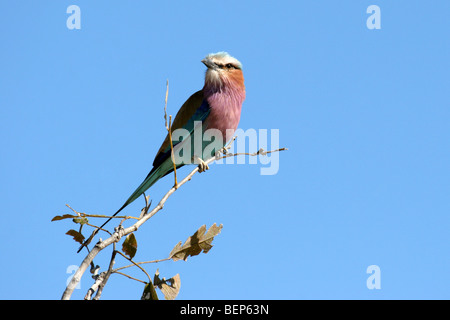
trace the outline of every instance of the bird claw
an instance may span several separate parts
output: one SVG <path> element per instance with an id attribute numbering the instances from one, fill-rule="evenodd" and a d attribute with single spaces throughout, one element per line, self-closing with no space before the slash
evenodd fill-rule
<path id="1" fill-rule="evenodd" d="M 220 156 L 220 154 L 227 155 L 229 153 L 228 150 L 231 147 L 224 146 L 223 148 L 219 149 L 216 153 L 216 157 Z"/>
<path id="2" fill-rule="evenodd" d="M 195 163 L 198 163 L 198 172 L 201 173 L 209 169 L 209 167 L 207 163 L 200 158 L 196 156 L 194 159 L 195 159 Z"/>
<path id="3" fill-rule="evenodd" d="M 203 160 L 202 160 L 200 164 L 198 165 L 199 171 L 200 173 L 205 171 L 209 169 L 208 163 L 207 165 Z"/>

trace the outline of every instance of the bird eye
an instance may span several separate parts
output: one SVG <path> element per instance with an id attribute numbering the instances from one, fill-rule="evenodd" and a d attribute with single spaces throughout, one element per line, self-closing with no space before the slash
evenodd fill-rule
<path id="1" fill-rule="evenodd" d="M 235 67 L 233 65 L 229 63 L 229 64 L 226 65 L 226 66 L 228 69 L 233 68 Z"/>

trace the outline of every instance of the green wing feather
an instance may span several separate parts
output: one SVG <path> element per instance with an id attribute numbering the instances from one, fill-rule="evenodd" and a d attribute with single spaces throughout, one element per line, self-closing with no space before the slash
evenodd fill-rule
<path id="1" fill-rule="evenodd" d="M 161 178 L 173 171 L 173 165 L 171 157 L 171 152 L 169 136 L 167 135 L 156 156 L 153 163 L 153 168 L 144 180 L 139 186 L 131 195 L 124 204 L 114 215 L 116 215 L 135 200 Z M 183 105 L 178 112 L 173 122 L 172 128 L 172 132 L 179 128 L 183 128 L 187 130 L 192 134 L 195 121 L 204 121 L 209 114 L 210 110 L 209 106 L 206 100 L 203 99 L 203 91 L 198 91 L 191 96 Z M 184 166 L 181 164 L 176 167 Z"/>

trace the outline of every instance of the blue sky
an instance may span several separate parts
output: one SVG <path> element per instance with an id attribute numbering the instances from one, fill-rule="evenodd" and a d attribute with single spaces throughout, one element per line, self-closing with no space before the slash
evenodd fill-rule
<path id="1" fill-rule="evenodd" d="M 147 174 L 164 135 L 163 111 L 166 79 L 170 81 L 168 112 L 173 115 L 189 95 L 203 87 L 204 67 L 199 61 L 208 53 L 226 50 L 243 62 L 247 93 L 239 127 L 243 129 L 279 129 L 279 145 L 290 150 L 279 154 L 279 171 L 275 176 L 260 175 L 261 164 L 212 165 L 207 173 L 198 175 L 170 198 L 163 210 L 137 231 L 138 250 L 136 262 L 165 258 L 178 241 L 183 241 L 202 225 L 224 224 L 210 252 L 182 261 L 171 261 L 148 266 L 148 272 L 168 278 L 180 272 L 181 284 L 179 299 L 449 299 L 450 121 L 449 87 L 450 27 L 448 23 L 449 1 L 275 1 L 197 1 L 193 2 L 108 1 L 1 1 L 0 6 L 0 67 L 1 207 L 2 227 L 0 246 L 1 299 L 60 299 L 72 265 L 79 265 L 85 255 L 75 253 L 78 246 L 65 232 L 76 226 L 68 220 L 50 223 L 52 216 L 71 213 L 65 203 L 82 212 L 108 215 L 116 211 Z M 139 299 L 144 285 L 114 274 L 103 293 L 103 299 Z M 74 4 L 81 8 L 81 30 L 69 30 L 66 26 L 67 6 Z M 366 7 L 374 4 L 381 8 L 381 30 L 368 30 Z M 381 289 L 367 289 L 367 269 L 372 264 L 380 267 Z M 149 190 L 155 204 L 172 185 L 172 177 L 166 177 Z M 82 299 L 93 282 L 86 273 L 72 299 Z M 126 214 L 137 215 L 144 202 L 140 198 L 126 209 Z M 106 269 L 111 250 L 107 249 L 94 261 Z M 145 279 L 140 271 L 131 271 L 134 276 Z M 127 263 L 117 258 L 116 267 Z M 179 174 L 188 174 L 190 168 L 184 168 Z"/>

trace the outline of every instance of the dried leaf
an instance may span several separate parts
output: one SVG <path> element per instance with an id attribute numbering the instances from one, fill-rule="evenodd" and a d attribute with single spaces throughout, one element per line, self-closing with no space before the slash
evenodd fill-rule
<path id="1" fill-rule="evenodd" d="M 78 218 L 78 216 L 76 215 L 65 214 L 61 216 L 56 216 L 50 221 L 57 221 L 69 218 Z"/>
<path id="2" fill-rule="evenodd" d="M 128 235 L 123 243 L 122 247 L 122 251 L 131 258 L 132 260 L 135 255 L 137 250 L 137 242 L 133 232 L 132 233 Z"/>
<path id="3" fill-rule="evenodd" d="M 207 253 L 211 249 L 213 245 L 211 244 L 215 236 L 219 234 L 222 228 L 222 224 L 218 227 L 215 222 L 209 229 L 205 235 L 206 225 L 201 226 L 191 237 L 190 236 L 182 246 L 181 241 L 173 248 L 168 257 L 175 261 L 180 260 L 184 260 L 186 261 L 189 256 L 193 256 L 197 255 L 201 252 Z"/>
<path id="4" fill-rule="evenodd" d="M 159 300 L 154 285 L 151 283 L 147 283 L 149 284 L 146 284 L 142 295 L 141 298 L 141 300 Z"/>
<path id="5" fill-rule="evenodd" d="M 77 243 L 78 241 L 82 245 L 85 238 L 81 233 L 72 229 L 65 233 L 68 235 L 72 236 Z"/>
<path id="6" fill-rule="evenodd" d="M 153 284 L 154 286 L 159 288 L 163 294 L 166 301 L 167 300 L 174 300 L 178 294 L 179 292 L 181 283 L 179 274 L 177 274 L 171 278 L 167 279 L 164 278 L 160 279 L 159 276 L 159 271 L 157 268 L 154 278 Z"/>

